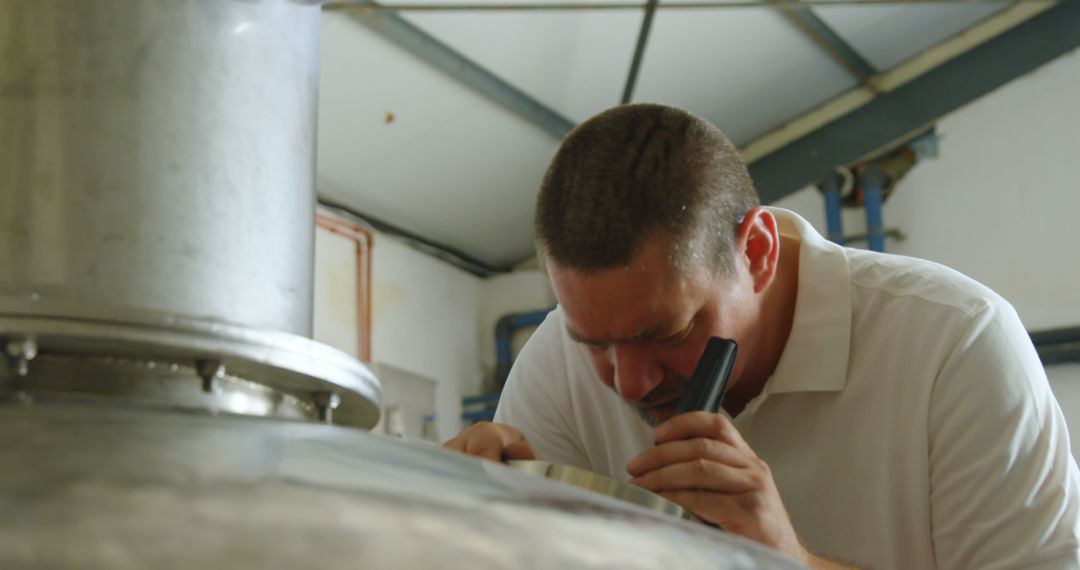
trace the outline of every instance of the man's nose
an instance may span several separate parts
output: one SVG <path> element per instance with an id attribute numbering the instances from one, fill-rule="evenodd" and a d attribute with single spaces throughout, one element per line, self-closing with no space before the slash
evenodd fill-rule
<path id="1" fill-rule="evenodd" d="M 617 345 L 610 349 L 612 362 L 614 369 L 614 382 L 616 391 L 623 399 L 634 402 L 641 400 L 663 381 L 663 369 L 659 361 L 644 347 L 640 345 L 629 344 L 627 345 Z"/>

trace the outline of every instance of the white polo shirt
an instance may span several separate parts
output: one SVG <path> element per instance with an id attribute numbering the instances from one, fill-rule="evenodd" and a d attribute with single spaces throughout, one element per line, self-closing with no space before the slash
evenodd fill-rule
<path id="1" fill-rule="evenodd" d="M 822 555 L 873 568 L 1080 568 L 1080 475 L 1072 457 L 1064 419 L 1024 327 L 1011 306 L 991 290 L 946 267 L 923 260 L 843 248 L 825 240 L 809 223 L 790 211 L 770 209 L 779 218 L 781 234 L 801 239 L 799 284 L 793 328 L 777 368 L 763 390 L 734 421 L 753 450 L 768 463 L 797 532 L 809 549 Z M 652 430 L 597 377 L 584 347 L 568 338 L 560 309 L 550 314 L 519 354 L 505 387 L 495 419 L 520 429 L 543 458 L 626 479 L 626 462 L 652 444 Z"/>

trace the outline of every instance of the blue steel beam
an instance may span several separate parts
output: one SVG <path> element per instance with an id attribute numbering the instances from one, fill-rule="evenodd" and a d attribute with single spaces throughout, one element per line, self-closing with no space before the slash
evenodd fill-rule
<path id="1" fill-rule="evenodd" d="M 864 106 L 835 120 L 752 163 L 749 169 L 764 203 L 770 203 L 813 183 L 840 165 L 850 164 L 878 149 L 882 149 L 924 128 L 942 116 L 1032 70 L 1080 46 L 1080 2 L 1068 1 L 1049 9 L 894 90 L 880 95 Z"/>
<path id="2" fill-rule="evenodd" d="M 811 8 L 803 6 L 785 6 L 781 4 L 782 10 L 787 17 L 836 61 L 863 83 L 867 82 L 870 78 L 878 74 L 878 70 L 814 12 Z"/>
<path id="3" fill-rule="evenodd" d="M 497 75 L 483 67 L 393 12 L 381 10 L 359 11 L 346 11 L 347 16 L 362 24 L 382 37 L 475 91 L 537 126 L 559 141 L 575 126 L 573 122 Z M 364 6 L 379 6 L 376 2 L 369 0 L 359 0 L 354 4 Z"/>

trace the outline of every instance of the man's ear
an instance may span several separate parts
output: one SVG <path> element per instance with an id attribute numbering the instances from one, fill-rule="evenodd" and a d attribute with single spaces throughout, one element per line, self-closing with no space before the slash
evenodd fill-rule
<path id="1" fill-rule="evenodd" d="M 777 220 L 772 213 L 760 206 L 747 212 L 739 226 L 736 245 L 743 258 L 754 284 L 755 294 L 765 290 L 775 278 L 778 262 L 780 243 Z"/>

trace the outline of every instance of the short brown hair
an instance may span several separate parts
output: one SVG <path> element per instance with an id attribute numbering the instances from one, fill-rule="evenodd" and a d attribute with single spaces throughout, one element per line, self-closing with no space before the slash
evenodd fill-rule
<path id="1" fill-rule="evenodd" d="M 740 217 L 761 203 L 746 167 L 732 143 L 711 123 L 680 109 L 654 104 L 638 104 L 615 107 L 592 118 L 575 128 L 562 143 L 550 165 L 541 186 L 535 218 L 537 244 L 540 255 L 562 266 L 587 273 L 627 264 L 638 253 L 648 238 L 668 239 L 673 263 L 679 270 L 708 263 L 717 273 L 728 273 L 733 263 L 735 237 Z"/>

